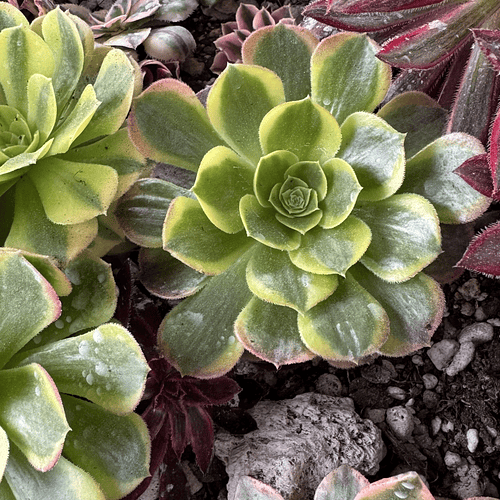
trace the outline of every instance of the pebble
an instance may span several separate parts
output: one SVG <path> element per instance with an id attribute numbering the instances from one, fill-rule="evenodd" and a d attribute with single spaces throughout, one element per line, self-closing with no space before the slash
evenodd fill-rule
<path id="1" fill-rule="evenodd" d="M 422 395 L 422 399 L 424 404 L 427 408 L 436 408 L 439 403 L 440 398 L 439 397 L 436 393 L 430 390 L 425 390 Z"/>
<path id="2" fill-rule="evenodd" d="M 332 396 L 336 397 L 341 395 L 342 389 L 342 383 L 339 378 L 335 375 L 330 373 L 324 373 L 318 377 L 315 383 L 315 387 L 317 392 L 328 396 Z"/>
<path id="3" fill-rule="evenodd" d="M 447 451 L 444 457 L 444 462 L 446 466 L 450 469 L 452 469 L 456 468 L 462 463 L 462 459 L 461 456 L 456 453 L 449 451 Z"/>
<path id="4" fill-rule="evenodd" d="M 471 278 L 458 288 L 458 291 L 466 301 L 470 301 L 470 300 L 479 298 L 481 294 L 481 291 L 478 280 L 475 278 Z"/>
<path id="5" fill-rule="evenodd" d="M 464 342 L 461 343 L 458 351 L 453 358 L 452 362 L 448 366 L 445 371 L 446 374 L 451 377 L 456 375 L 466 367 L 472 360 L 474 358 L 475 348 L 474 344 L 471 342 Z"/>
<path id="6" fill-rule="evenodd" d="M 479 441 L 479 437 L 478 430 L 472 428 L 467 431 L 466 437 L 467 435 L 467 447 L 470 452 L 473 453 L 476 451 Z"/>
<path id="7" fill-rule="evenodd" d="M 451 362 L 453 358 L 459 349 L 459 344 L 457 341 L 450 339 L 444 339 L 439 342 L 435 343 L 432 347 L 427 350 L 427 354 L 436 368 L 442 372 Z"/>
<path id="8" fill-rule="evenodd" d="M 374 424 L 382 423 L 385 419 L 386 414 L 386 410 L 383 408 L 369 408 L 371 409 L 367 409 L 367 418 L 371 420 Z"/>
<path id="9" fill-rule="evenodd" d="M 461 344 L 467 342 L 471 342 L 476 345 L 479 345 L 491 340 L 492 340 L 494 334 L 493 327 L 491 324 L 483 322 L 479 322 L 464 327 L 458 336 L 458 340 Z"/>
<path id="10" fill-rule="evenodd" d="M 485 321 L 488 317 L 486 313 L 484 311 L 482 307 L 478 307 L 475 312 L 474 315 L 475 320 L 478 321 Z"/>
<path id="11" fill-rule="evenodd" d="M 396 436 L 403 441 L 407 441 L 413 432 L 415 424 L 411 412 L 406 408 L 402 406 L 396 406 L 386 410 L 386 422 Z"/>
<path id="12" fill-rule="evenodd" d="M 461 309 L 461 314 L 465 316 L 470 317 L 474 314 L 475 310 L 475 308 L 473 304 L 469 302 L 466 302 L 462 304 Z"/>
<path id="13" fill-rule="evenodd" d="M 446 433 L 454 430 L 454 423 L 450 421 L 446 421 L 448 422 L 443 423 L 441 427 L 441 430 Z"/>
<path id="14" fill-rule="evenodd" d="M 387 388 L 387 391 L 388 395 L 395 399 L 399 400 L 403 400 L 407 398 L 406 391 L 398 387 L 392 386 L 391 386 Z"/>
<path id="15" fill-rule="evenodd" d="M 436 435 L 440 430 L 441 429 L 442 419 L 438 416 L 437 416 L 433 418 L 431 422 L 431 427 L 432 435 Z"/>
<path id="16" fill-rule="evenodd" d="M 436 387 L 438 383 L 438 379 L 435 375 L 426 373 L 422 376 L 422 380 L 426 389 L 430 390 L 435 388 Z"/>
<path id="17" fill-rule="evenodd" d="M 423 366 L 424 364 L 424 362 L 422 356 L 418 355 L 414 355 L 413 357 L 412 355 L 412 362 L 417 366 Z"/>

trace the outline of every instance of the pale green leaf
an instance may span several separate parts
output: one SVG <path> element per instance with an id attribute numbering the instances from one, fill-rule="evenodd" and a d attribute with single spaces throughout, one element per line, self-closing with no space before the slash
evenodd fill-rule
<path id="1" fill-rule="evenodd" d="M 215 131 L 208 118 L 206 111 L 192 90 L 185 84 L 174 79 L 163 79 L 153 84 L 138 97 L 134 100 L 129 120 L 129 129 L 131 138 L 134 144 L 145 157 L 158 161 L 168 163 L 191 170 L 196 172 L 204 155 L 213 147 L 225 144 Z"/>
<path id="2" fill-rule="evenodd" d="M 163 229 L 163 248 L 168 251 L 176 258 L 198 271 L 209 275 L 218 274 L 224 271 L 244 253 L 248 248 L 254 242 L 245 235 L 244 231 L 234 234 L 225 233 L 212 224 L 212 223 L 204 213 L 199 201 L 181 196 L 172 201 L 168 211 Z"/>
<path id="3" fill-rule="evenodd" d="M 433 261 L 441 251 L 441 239 L 439 221 L 434 207 L 423 197 L 413 194 L 394 195 L 377 202 L 365 202 L 357 205 L 353 213 L 369 226 L 372 234 L 372 240 L 368 249 L 361 258 L 361 262 L 375 274 L 386 281 L 399 282 L 409 279 Z"/>
<path id="4" fill-rule="evenodd" d="M 259 127 L 264 116 L 272 109 L 285 101 L 283 86 L 277 75 L 268 69 L 256 66 L 234 65 L 230 64 L 215 82 L 208 96 L 207 103 L 207 110 L 210 121 L 221 137 L 240 155 L 256 166 L 262 154 L 259 139 Z"/>
<path id="5" fill-rule="evenodd" d="M 314 500 L 354 500 L 356 496 L 363 488 L 367 487 L 370 483 L 364 476 L 354 469 L 347 465 L 342 465 L 329 473 L 320 483 L 315 493 Z"/>
<path id="6" fill-rule="evenodd" d="M 453 171 L 465 161 L 475 155 L 484 154 L 484 148 L 479 140 L 469 135 L 461 133 L 452 133 L 437 139 L 414 156 L 407 162 L 405 179 L 400 191 L 420 194 L 429 200 L 434 206 L 442 223 L 451 224 L 465 223 L 476 219 L 490 205 L 490 199 L 480 194 Z"/>
<path id="7" fill-rule="evenodd" d="M 242 58 L 244 63 L 263 66 L 275 72 L 282 81 L 287 101 L 300 100 L 311 94 L 310 73 L 310 63 L 311 55 L 318 42 L 315 36 L 308 30 L 304 28 L 279 23 L 275 26 L 263 27 L 253 32 L 245 41 L 242 47 Z"/>
<path id="8" fill-rule="evenodd" d="M 36 163 L 39 159 L 44 157 L 48 152 L 54 139 L 50 139 L 37 150 L 33 152 L 25 152 L 7 160 L 0 168 L 0 181 L 5 182 L 11 179 L 16 179 L 24 174 L 28 170 L 27 167 Z"/>
<path id="9" fill-rule="evenodd" d="M 302 339 L 309 349 L 327 360 L 339 362 L 355 362 L 360 357 L 379 352 L 389 333 L 389 318 L 379 302 L 365 290 L 347 273 L 346 278 L 341 281 L 336 291 L 328 298 L 297 318 Z"/>
<path id="10" fill-rule="evenodd" d="M 16 500 L 8 484 L 7 480 L 1 481 L 0 479 L 0 499 L 3 500 Z"/>
<path id="11" fill-rule="evenodd" d="M 235 494 L 235 500 L 283 500 L 283 497 L 275 490 L 271 487 L 252 477 L 248 476 L 242 476 L 237 484 Z"/>
<path id="12" fill-rule="evenodd" d="M 240 203 L 240 213 L 247 235 L 257 241 L 267 246 L 281 250 L 292 250 L 299 247 L 301 239 L 300 233 L 283 225 L 277 220 L 274 208 L 270 208 L 262 207 L 255 196 L 248 194 L 241 198 Z"/>
<path id="13" fill-rule="evenodd" d="M 226 233 L 235 233 L 243 229 L 243 225 L 239 211 L 239 202 L 244 195 L 253 193 L 252 187 L 255 168 L 249 164 L 228 147 L 220 146 L 212 149 L 205 155 L 201 163 L 197 174 L 196 181 L 192 189 L 196 196 L 204 212 L 214 225 Z"/>
<path id="14" fill-rule="evenodd" d="M 381 349 L 382 353 L 389 356 L 405 356 L 423 347 L 429 346 L 431 337 L 441 321 L 444 309 L 444 295 L 438 283 L 423 273 L 419 273 L 414 277 L 403 283 L 389 283 L 377 277 L 361 265 L 352 267 L 352 274 L 356 279 L 384 308 L 390 318 L 390 333 L 388 339 Z"/>
<path id="15" fill-rule="evenodd" d="M 253 296 L 239 315 L 235 323 L 235 331 L 240 341 L 248 351 L 262 359 L 274 364 L 278 368 L 282 365 L 307 361 L 314 356 L 305 346 L 301 339 L 297 324 L 297 312 L 293 309 L 265 302 Z"/>
<path id="16" fill-rule="evenodd" d="M 363 112 L 358 112 L 351 115 L 344 121 L 341 128 L 342 140 L 338 156 L 347 162 L 353 169 L 359 182 L 363 189 L 359 195 L 359 200 L 378 200 L 386 198 L 396 192 L 402 184 L 405 172 L 404 134 L 399 133 L 383 120 L 375 115 Z"/>
<path id="17" fill-rule="evenodd" d="M 52 84 L 51 79 L 45 77 L 39 74 L 31 75 L 31 77 L 28 83 L 27 95 L 28 101 L 27 121 L 32 132 L 39 131 L 39 144 L 42 145 L 51 133 L 56 121 L 57 115 L 57 107 L 56 98 Z"/>
<path id="18" fill-rule="evenodd" d="M 303 235 L 313 228 L 317 226 L 323 215 L 323 211 L 317 209 L 311 213 L 307 215 L 295 217 L 291 217 L 285 216 L 279 213 L 275 214 L 276 219 L 282 224 L 298 232 Z M 312 194 L 316 194 L 315 192 Z"/>
<path id="19" fill-rule="evenodd" d="M 131 412 L 138 404 L 144 390 L 146 378 L 149 368 L 140 347 L 130 333 L 119 324 L 109 323 L 82 335 L 71 337 L 24 353 L 26 357 L 19 364 L 39 363 L 47 370 L 61 392 L 83 397 L 116 414 L 125 414 Z"/>
<path id="20" fill-rule="evenodd" d="M 34 468 L 41 471 L 46 471 L 52 468 L 57 461 L 61 453 L 65 437 L 70 428 L 66 420 L 64 411 L 57 388 L 42 366 L 35 364 L 31 364 L 23 367 L 0 370 L 0 425 L 7 433 L 10 439 L 23 453 Z"/>
<path id="21" fill-rule="evenodd" d="M 234 335 L 234 323 L 239 314 L 252 296 L 245 279 L 245 270 L 252 252 L 251 250 L 243 255 L 226 271 L 209 279 L 207 284 L 195 295 L 184 300 L 167 315 L 159 328 L 158 335 L 160 352 L 184 375 L 190 375 L 202 378 L 214 378 L 227 372 L 234 366 L 243 352 L 244 348 Z"/>
<path id="22" fill-rule="evenodd" d="M 0 483 L 2 483 L 2 479 L 7 462 L 9 454 L 9 439 L 4 429 L 0 425 Z M 3 498 L 2 493 L 0 490 L 0 498 Z"/>
<path id="23" fill-rule="evenodd" d="M 21 11 L 8 2 L 0 2 L 0 31 L 6 28 L 22 25 L 28 28 L 29 27 L 29 23 Z"/>
<path id="24" fill-rule="evenodd" d="M 301 269 L 312 273 L 325 275 L 338 274 L 344 276 L 346 271 L 361 258 L 368 247 L 372 237 L 370 229 L 363 221 L 351 215 L 341 224 L 331 229 L 324 229 L 320 227 L 314 228 L 303 236 L 300 248 L 289 252 L 291 262 Z"/>
<path id="25" fill-rule="evenodd" d="M 98 484 L 91 476 L 62 457 L 52 469 L 46 472 L 35 471 L 16 446 L 11 446 L 11 452 L 4 476 L 16 499 L 27 499 L 74 500 L 106 500 Z"/>
<path id="26" fill-rule="evenodd" d="M 262 300 L 291 308 L 302 313 L 324 300 L 334 292 L 338 284 L 338 279 L 336 275 L 320 275 L 307 272 L 293 265 L 287 253 L 267 247 L 260 244 L 256 249 L 248 265 L 246 273 L 247 284 L 252 292 Z"/>
<path id="27" fill-rule="evenodd" d="M 54 290 L 50 285 L 40 274 L 20 253 L 0 253 L 0 333 L 2 340 L 0 350 L 0 367 L 4 366 L 9 359 L 24 345 L 40 331 L 55 320 L 60 314 L 60 302 Z"/>
<path id="28" fill-rule="evenodd" d="M 385 96 L 391 81 L 391 66 L 376 58 L 378 47 L 367 35 L 352 33 L 340 33 L 324 39 L 316 48 L 311 59 L 311 74 L 312 96 L 313 101 L 325 108 L 341 123 L 351 114 L 358 111 L 372 112 Z"/>
<path id="29" fill-rule="evenodd" d="M 261 123 L 259 133 L 262 148 L 264 155 L 279 150 L 286 150 L 293 153 L 302 161 L 318 161 L 322 164 L 336 155 L 341 142 L 341 134 L 339 125 L 330 113 L 320 106 L 312 102 L 309 97 L 299 101 L 288 102 L 275 107 L 265 116 Z"/>
<path id="30" fill-rule="evenodd" d="M 144 478 L 149 476 L 150 440 L 147 426 L 141 417 L 134 413 L 126 415 L 115 415 L 89 402 L 66 395 L 61 395 L 64 407 L 71 430 L 67 436 L 62 455 L 90 474 L 100 485 L 108 500 L 118 500 L 134 490 Z"/>

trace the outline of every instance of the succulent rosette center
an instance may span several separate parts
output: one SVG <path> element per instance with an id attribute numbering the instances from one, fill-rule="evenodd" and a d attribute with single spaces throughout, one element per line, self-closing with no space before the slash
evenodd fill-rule
<path id="1" fill-rule="evenodd" d="M 422 95 L 411 94 L 373 114 L 390 85 L 390 67 L 375 57 L 377 47 L 366 36 L 342 33 L 318 42 L 309 31 L 279 24 L 253 33 L 243 45 L 243 64 L 229 66 L 214 83 L 204 108 L 185 84 L 165 80 L 151 86 L 135 102 L 130 121 L 131 138 L 144 155 L 198 172 L 192 190 L 168 187 L 171 200 L 162 229 L 162 245 L 174 258 L 210 278 L 196 279 L 197 273 L 182 269 L 183 295 L 193 295 L 174 308 L 160 327 L 162 351 L 181 372 L 209 378 L 232 368 L 244 348 L 277 365 L 302 361 L 318 355 L 339 366 L 349 366 L 381 353 L 398 357 L 427 344 L 443 313 L 443 296 L 439 284 L 421 272 L 441 251 L 440 219 L 457 224 L 457 203 L 479 203 L 472 192 L 446 173 L 481 146 L 455 133 L 439 141 L 441 123 L 423 143 L 418 133 L 408 137 L 388 122 L 403 124 L 410 130 L 410 113 L 424 113 L 437 106 Z M 453 194 L 438 194 L 439 177 L 445 175 Z M 419 151 L 406 163 L 405 148 Z M 158 123 L 164 124 L 166 132 L 158 131 Z"/>

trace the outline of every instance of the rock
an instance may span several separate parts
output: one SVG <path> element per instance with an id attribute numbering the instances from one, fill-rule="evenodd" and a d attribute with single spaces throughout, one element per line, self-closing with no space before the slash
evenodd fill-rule
<path id="1" fill-rule="evenodd" d="M 337 397 L 341 395 L 342 389 L 342 384 L 340 380 L 336 375 L 329 373 L 324 373 L 316 380 L 315 384 L 315 388 L 317 392 L 324 395 Z"/>
<path id="2" fill-rule="evenodd" d="M 494 330 L 492 325 L 484 322 L 480 322 L 469 325 L 462 329 L 462 330 L 458 336 L 458 341 L 462 344 L 466 342 L 471 342 L 475 345 L 479 345 L 484 343 L 493 339 L 494 334 Z"/>
<path id="3" fill-rule="evenodd" d="M 410 437 L 413 431 L 415 423 L 412 415 L 408 409 L 402 406 L 396 406 L 386 410 L 386 422 L 396 436 L 403 441 L 407 441 Z"/>
<path id="4" fill-rule="evenodd" d="M 445 372 L 448 376 L 455 376 L 467 366 L 473 360 L 475 352 L 475 345 L 471 342 L 461 342 L 458 352 L 454 356 L 452 361 L 446 369 Z"/>
<path id="5" fill-rule="evenodd" d="M 283 495 L 285 500 L 312 498 L 315 490 L 324 477 L 342 464 L 348 464 L 364 474 L 375 474 L 385 451 L 380 431 L 369 419 L 364 420 L 355 413 L 353 401 L 349 398 L 340 398 L 307 392 L 289 400 L 274 401 L 266 400 L 262 401 L 249 411 L 258 424 L 258 429 L 243 436 L 234 436 L 223 431 L 217 433 L 215 441 L 215 453 L 225 464 L 229 476 L 228 491 L 228 500 L 233 500 L 236 486 L 241 476 L 250 475 L 270 485 Z"/>
<path id="6" fill-rule="evenodd" d="M 457 341 L 450 339 L 445 339 L 441 341 L 436 343 L 432 347 L 428 349 L 427 354 L 430 359 L 437 369 L 443 371 L 451 362 L 454 356 L 457 352 L 459 348 L 459 344 Z"/>
<path id="7" fill-rule="evenodd" d="M 438 383 L 438 379 L 435 375 L 428 373 L 425 374 L 421 376 L 425 387 L 427 390 L 431 390 L 435 388 L 436 387 Z"/>

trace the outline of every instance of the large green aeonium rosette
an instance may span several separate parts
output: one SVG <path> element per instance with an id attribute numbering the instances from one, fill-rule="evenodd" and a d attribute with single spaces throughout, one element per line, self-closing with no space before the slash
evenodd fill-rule
<path id="1" fill-rule="evenodd" d="M 121 225 L 146 246 L 162 248 L 197 272 L 175 264 L 171 268 L 154 248 L 142 258 L 150 266 L 154 254 L 162 261 L 155 268 L 170 273 L 172 297 L 191 295 L 167 315 L 160 329 L 162 353 L 183 373 L 209 378 L 231 369 L 245 349 L 277 365 L 303 361 L 318 355 L 338 366 L 351 366 L 379 354 L 400 357 L 428 344 L 443 314 L 443 294 L 438 284 L 421 271 L 441 253 L 440 221 L 448 224 L 469 221 L 486 208 L 488 202 L 450 172 L 483 146 L 466 134 L 452 134 L 439 138 L 445 114 L 431 99 L 420 93 L 405 94 L 381 109 L 377 115 L 371 113 L 382 100 L 390 83 L 390 67 L 375 57 L 377 47 L 364 35 L 342 33 L 318 42 L 309 31 L 282 25 L 259 30 L 243 44 L 244 65 L 230 65 L 215 82 L 208 96 L 206 110 L 187 86 L 171 79 L 156 83 L 134 101 L 129 125 L 133 142 L 145 156 L 198 172 L 191 191 L 154 179 L 139 181 L 119 207 Z M 134 217 L 140 213 L 159 214 L 169 205 L 161 235 L 150 233 Z"/>
<path id="2" fill-rule="evenodd" d="M 139 73 L 122 51 L 95 46 L 91 30 L 84 22 L 57 9 L 37 19 L 30 25 L 21 12 L 7 2 L 0 3 L 0 244 L 56 257 L 62 265 L 71 260 L 92 242 L 98 233 L 98 217 L 106 213 L 112 202 L 123 194 L 138 177 L 145 160 L 133 146 L 123 125 L 129 110 Z"/>

